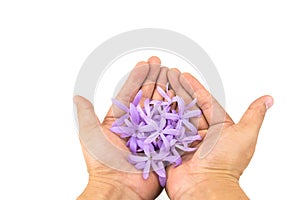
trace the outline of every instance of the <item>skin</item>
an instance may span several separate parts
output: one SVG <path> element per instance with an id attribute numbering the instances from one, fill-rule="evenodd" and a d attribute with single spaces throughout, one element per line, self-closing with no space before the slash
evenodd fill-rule
<path id="1" fill-rule="evenodd" d="M 102 123 L 100 122 L 95 113 L 93 105 L 86 99 L 80 96 L 74 96 L 74 102 L 77 107 L 79 130 L 83 153 L 86 163 L 89 175 L 89 182 L 86 188 L 78 198 L 79 200 L 88 199 L 154 199 L 159 195 L 162 190 L 157 177 L 153 172 L 151 172 L 147 181 L 143 179 L 141 174 L 131 166 L 123 166 L 127 164 L 131 165 L 126 161 L 126 157 L 117 158 L 118 155 L 109 156 L 116 160 L 125 159 L 120 168 L 124 168 L 127 170 L 123 171 L 113 169 L 100 162 L 97 156 L 93 155 L 94 152 L 89 152 L 85 144 L 90 141 L 83 141 L 87 138 L 92 137 L 97 134 L 105 135 L 106 139 L 116 147 L 125 151 L 128 151 L 124 140 L 109 130 L 112 124 L 116 119 L 124 114 L 124 112 L 113 105 L 109 110 Z M 119 93 L 116 98 L 124 104 L 128 106 L 139 89 L 142 89 L 143 93 L 142 101 L 147 98 L 154 98 L 153 95 L 157 96 L 157 92 L 154 90 L 155 86 L 156 80 L 160 80 L 161 84 L 165 85 L 167 80 L 166 78 L 167 68 L 163 69 L 161 75 L 160 59 L 156 57 L 152 57 L 146 62 L 139 62 L 132 71 L 128 79 Z M 112 153 L 111 149 L 104 149 L 103 151 Z M 104 146 L 107 144 L 103 144 L 99 146 Z M 90 137 L 84 137 L 88 135 Z"/>
<path id="2" fill-rule="evenodd" d="M 266 112 L 273 104 L 273 98 L 270 96 L 263 96 L 254 101 L 249 107 L 239 122 L 235 124 L 230 117 L 214 98 L 210 94 L 192 75 L 185 73 L 181 74 L 176 70 L 179 75 L 178 83 L 183 90 L 193 98 L 197 98 L 197 104 L 203 113 L 203 119 L 199 123 L 198 130 L 200 135 L 206 135 L 202 143 L 197 151 L 193 153 L 184 155 L 182 165 L 175 168 L 171 166 L 168 169 L 168 176 L 166 188 L 168 194 L 171 199 L 228 199 L 232 200 L 237 199 L 249 199 L 239 185 L 239 178 L 249 163 L 253 155 L 258 137 L 259 130 L 261 126 Z M 209 155 L 202 154 L 210 144 L 215 144 Z M 216 136 L 220 139 L 217 140 L 212 136 Z"/>
<path id="3" fill-rule="evenodd" d="M 239 122 L 235 124 L 227 113 L 201 84 L 191 74 L 183 73 L 176 69 L 170 69 L 160 66 L 160 58 L 152 57 L 146 62 L 139 62 L 133 70 L 120 92 L 116 98 L 127 106 L 140 88 L 143 92 L 143 98 L 163 99 L 155 89 L 155 84 L 164 87 L 168 81 L 172 88 L 171 94 L 182 96 L 186 103 L 197 97 L 197 105 L 192 109 L 201 109 L 203 114 L 200 118 L 191 120 L 198 128 L 199 134 L 204 138 L 202 142 L 194 145 L 199 147 L 197 151 L 183 155 L 183 164 L 175 168 L 171 166 L 167 167 L 167 177 L 166 190 L 170 199 L 220 199 L 224 200 L 249 199 L 239 185 L 239 178 L 249 163 L 254 153 L 258 134 L 266 112 L 273 104 L 273 98 L 269 96 L 263 96 L 254 101 L 249 107 Z M 74 102 L 77 107 L 79 128 L 81 144 L 89 175 L 88 185 L 78 199 L 82 200 L 101 199 L 155 199 L 162 190 L 157 177 L 154 173 L 150 173 L 149 179 L 144 180 L 139 172 L 130 166 L 124 166 L 128 162 L 123 162 L 122 167 L 131 170 L 123 171 L 117 170 L 101 163 L 97 157 L 86 148 L 85 136 L 95 133 L 104 135 L 111 144 L 124 151 L 128 151 L 124 140 L 109 130 L 113 122 L 124 113 L 113 105 L 102 123 L 98 119 L 94 111 L 93 105 L 86 99 L 80 96 L 74 96 Z M 120 156 L 119 160 L 126 159 Z"/>

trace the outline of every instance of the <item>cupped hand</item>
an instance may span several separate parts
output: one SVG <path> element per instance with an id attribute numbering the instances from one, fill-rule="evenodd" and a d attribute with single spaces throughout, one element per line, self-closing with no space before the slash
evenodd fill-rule
<path id="1" fill-rule="evenodd" d="M 181 165 L 177 167 L 169 166 L 167 170 L 167 178 L 166 189 L 168 194 L 171 199 L 206 199 L 248 199 L 239 185 L 239 178 L 249 163 L 252 157 L 254 152 L 259 131 L 263 121 L 267 109 L 271 107 L 273 103 L 272 97 L 268 96 L 263 96 L 254 101 L 249 107 L 242 117 L 239 122 L 235 124 L 219 103 L 212 96 L 199 81 L 190 74 L 186 73 L 181 73 L 176 69 L 171 69 L 168 73 L 168 79 L 176 95 L 184 97 L 186 103 L 189 103 L 193 98 L 197 98 L 198 109 L 204 114 L 193 123 L 198 126 L 198 132 L 204 139 L 198 146 L 198 151 L 183 155 L 183 160 Z"/>
<path id="2" fill-rule="evenodd" d="M 78 199 L 153 199 L 160 193 L 162 189 L 159 184 L 157 176 L 151 171 L 148 179 L 144 180 L 140 171 L 136 170 L 132 165 L 128 163 L 127 158 L 129 150 L 126 145 L 126 141 L 110 131 L 111 126 L 113 122 L 125 113 L 113 104 L 102 122 L 99 121 L 94 111 L 93 105 L 86 99 L 80 96 L 75 96 L 74 101 L 77 107 L 79 130 L 80 139 L 84 156 L 86 162 L 89 175 L 89 183 L 85 190 Z M 123 86 L 116 98 L 120 102 L 127 106 L 132 101 L 138 90 L 142 89 L 143 95 L 141 102 L 147 98 L 159 99 L 160 97 L 155 89 L 156 84 L 163 86 L 167 84 L 167 68 L 161 67 L 159 58 L 155 57 L 151 57 L 147 62 L 139 62 L 131 72 L 126 82 Z"/>

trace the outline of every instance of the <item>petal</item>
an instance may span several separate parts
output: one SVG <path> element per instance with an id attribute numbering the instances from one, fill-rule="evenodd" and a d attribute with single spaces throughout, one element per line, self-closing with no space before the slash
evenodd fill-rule
<path id="1" fill-rule="evenodd" d="M 141 117 L 148 125 L 152 125 L 152 126 L 156 128 L 154 129 L 158 129 L 158 127 L 156 123 L 152 119 L 145 115 L 145 112 L 144 114 L 141 108 L 142 107 L 137 107 L 138 112 L 139 111 Z"/>
<path id="2" fill-rule="evenodd" d="M 183 121 L 182 119 L 182 122 L 188 129 L 192 131 L 192 133 L 197 133 L 197 130 L 195 126 L 188 121 L 184 119 Z"/>
<path id="3" fill-rule="evenodd" d="M 165 134 L 170 135 L 178 135 L 180 132 L 176 129 L 166 129 L 162 132 Z"/>
<path id="4" fill-rule="evenodd" d="M 195 135 L 193 136 L 188 136 L 184 138 L 183 137 L 183 141 L 190 143 L 191 143 L 197 140 L 201 140 L 202 139 L 200 135 Z"/>
<path id="5" fill-rule="evenodd" d="M 168 101 L 170 101 L 171 100 L 169 96 L 169 95 L 166 94 L 166 93 L 161 87 L 157 86 L 157 90 L 160 95 Z"/>
<path id="6" fill-rule="evenodd" d="M 125 114 L 119 118 L 114 121 L 112 125 L 112 127 L 115 126 L 119 126 L 125 123 L 124 122 L 129 116 L 127 112 L 126 114 Z"/>
<path id="7" fill-rule="evenodd" d="M 161 117 L 159 128 L 159 130 L 161 130 L 165 128 L 167 122 L 166 119 L 162 118 Z"/>
<path id="8" fill-rule="evenodd" d="M 150 170 L 150 161 L 147 161 L 145 165 L 145 167 L 143 171 L 143 177 L 144 179 L 148 179 Z"/>
<path id="9" fill-rule="evenodd" d="M 153 128 L 153 126 L 148 124 L 149 125 L 145 125 L 138 128 L 139 131 L 142 132 L 151 132 L 156 130 L 154 126 Z"/>
<path id="10" fill-rule="evenodd" d="M 179 156 L 177 160 L 176 161 L 175 160 L 174 167 L 176 167 L 182 164 L 182 160 L 180 156 Z"/>
<path id="11" fill-rule="evenodd" d="M 179 116 L 182 116 L 185 109 L 185 105 L 184 101 L 181 97 L 177 96 L 178 111 Z"/>
<path id="12" fill-rule="evenodd" d="M 186 148 L 181 144 L 183 143 L 178 143 L 175 145 L 177 149 L 184 151 L 186 151 L 184 149 Z"/>
<path id="13" fill-rule="evenodd" d="M 166 156 L 168 157 L 164 158 L 164 161 L 166 161 L 172 164 L 175 163 L 177 162 L 175 161 L 179 160 L 177 159 L 181 157 L 180 156 Z"/>
<path id="14" fill-rule="evenodd" d="M 166 175 L 165 166 L 162 161 L 157 163 L 160 170 L 161 169 L 162 169 L 166 177 Z"/>
<path id="15" fill-rule="evenodd" d="M 165 135 L 169 142 L 174 139 L 174 136 L 172 135 Z"/>
<path id="16" fill-rule="evenodd" d="M 177 148 L 183 151 L 188 152 L 195 151 L 197 148 L 186 147 L 182 145 L 177 144 L 176 147 Z"/>
<path id="17" fill-rule="evenodd" d="M 164 141 L 160 140 L 156 142 L 156 145 L 157 149 L 161 149 L 163 144 L 163 142 Z"/>
<path id="18" fill-rule="evenodd" d="M 181 130 L 182 126 L 182 120 L 178 120 L 177 125 L 176 123 L 176 128 L 177 130 Z"/>
<path id="19" fill-rule="evenodd" d="M 170 152 L 164 149 L 161 149 L 158 153 L 156 152 L 153 153 L 152 159 L 157 161 L 161 161 L 162 160 L 170 154 Z"/>
<path id="20" fill-rule="evenodd" d="M 169 82 L 167 82 L 166 87 L 166 91 L 169 92 Z M 169 96 L 170 96 L 170 95 L 169 94 Z"/>
<path id="21" fill-rule="evenodd" d="M 193 99 L 193 101 L 189 103 L 189 104 L 185 106 L 186 111 L 187 110 L 191 108 L 196 104 L 197 100 L 197 98 Z"/>
<path id="22" fill-rule="evenodd" d="M 143 147 L 145 155 L 149 157 L 150 157 L 152 152 L 154 152 L 154 148 L 152 144 L 145 144 L 143 145 L 144 149 Z"/>
<path id="23" fill-rule="evenodd" d="M 136 164 L 135 163 L 135 168 L 141 170 L 145 168 L 146 164 L 146 162 L 140 162 Z"/>
<path id="24" fill-rule="evenodd" d="M 164 106 L 166 110 L 170 110 L 171 101 L 167 101 L 169 102 L 163 102 L 162 101 L 161 106 Z"/>
<path id="25" fill-rule="evenodd" d="M 112 100 L 113 104 L 114 104 L 119 108 L 127 113 L 129 112 L 128 106 L 127 108 L 123 103 L 122 103 L 116 99 L 113 98 Z"/>
<path id="26" fill-rule="evenodd" d="M 157 163 L 154 161 L 152 161 L 151 164 L 152 167 L 155 172 L 161 177 L 166 177 L 166 174 L 165 169 L 163 165 L 161 161 L 160 161 Z M 160 164 L 161 162 L 162 166 L 160 165 L 158 165 L 159 162 Z"/>
<path id="27" fill-rule="evenodd" d="M 130 106 L 130 116 L 131 120 L 134 124 L 138 125 L 140 120 L 139 114 L 135 106 L 131 103 Z"/>
<path id="28" fill-rule="evenodd" d="M 157 121 L 157 122 L 161 120 L 161 115 L 156 114 L 158 115 L 153 115 L 152 118 L 152 120 Z"/>
<path id="29" fill-rule="evenodd" d="M 142 109 L 140 105 L 137 105 L 136 108 L 140 115 L 145 115 L 145 113 L 143 109 Z"/>
<path id="30" fill-rule="evenodd" d="M 136 163 L 148 161 L 148 157 L 144 156 L 134 155 L 130 154 L 129 156 L 129 160 Z"/>
<path id="31" fill-rule="evenodd" d="M 132 103 L 133 103 L 133 105 L 137 106 L 139 103 L 142 97 L 142 90 L 139 90 L 139 91 L 136 95 Z"/>
<path id="32" fill-rule="evenodd" d="M 149 103 L 149 98 L 145 99 L 144 103 L 145 111 L 147 116 L 150 116 L 150 111 L 151 111 Z"/>
<path id="33" fill-rule="evenodd" d="M 159 180 L 161 187 L 165 187 L 166 183 L 166 178 L 164 177 L 160 177 L 159 175 Z"/>
<path id="34" fill-rule="evenodd" d="M 136 139 L 135 137 L 131 137 L 128 141 L 129 143 L 129 147 L 131 151 L 131 152 L 136 153 L 137 148 L 137 144 Z"/>
<path id="35" fill-rule="evenodd" d="M 166 113 L 163 115 L 166 119 L 177 120 L 179 119 L 179 115 L 178 114 L 170 113 Z"/>
<path id="36" fill-rule="evenodd" d="M 197 149 L 198 148 L 186 147 L 185 146 L 184 151 L 189 152 L 196 151 Z"/>
<path id="37" fill-rule="evenodd" d="M 142 140 L 138 139 L 137 142 L 138 147 L 140 147 L 143 151 L 144 149 L 144 142 Z"/>
<path id="38" fill-rule="evenodd" d="M 155 115 L 156 114 L 161 114 L 159 113 L 160 105 L 158 103 L 156 104 L 154 104 L 149 117 L 151 117 Z"/>
<path id="39" fill-rule="evenodd" d="M 180 157 L 180 154 L 175 147 L 173 148 L 171 149 L 173 150 L 171 150 L 174 156 Z"/>
<path id="40" fill-rule="evenodd" d="M 170 143 L 169 142 L 163 134 L 161 134 L 160 137 L 162 140 L 166 150 L 169 150 L 170 148 Z"/>
<path id="41" fill-rule="evenodd" d="M 153 107 L 161 105 L 162 101 L 160 100 L 152 100 L 151 99 L 150 104 L 154 106 Z"/>
<path id="42" fill-rule="evenodd" d="M 132 128 L 127 127 L 123 126 L 114 126 L 116 127 L 111 127 L 110 130 L 115 133 L 120 134 L 126 135 L 129 136 L 133 135 L 132 134 L 132 130 L 133 132 Z"/>
<path id="43" fill-rule="evenodd" d="M 149 133 L 145 132 L 138 132 L 137 134 L 137 138 L 138 140 L 136 141 L 139 141 L 143 143 L 144 143 L 144 139 L 146 139 L 148 137 Z"/>
<path id="44" fill-rule="evenodd" d="M 193 110 L 185 112 L 182 117 L 184 118 L 188 118 L 197 117 L 201 116 L 201 112 L 202 114 L 201 110 L 197 109 L 198 110 Z"/>
<path id="45" fill-rule="evenodd" d="M 149 137 L 145 139 L 144 143 L 147 144 L 149 144 L 155 140 L 156 140 L 159 135 L 159 132 L 154 132 L 156 133 L 152 133 Z"/>
<path id="46" fill-rule="evenodd" d="M 171 147 L 174 146 L 177 141 L 176 139 L 172 139 L 170 142 L 170 145 Z"/>

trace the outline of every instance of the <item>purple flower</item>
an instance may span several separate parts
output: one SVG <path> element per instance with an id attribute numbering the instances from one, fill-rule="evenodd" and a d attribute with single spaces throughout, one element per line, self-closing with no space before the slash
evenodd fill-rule
<path id="1" fill-rule="evenodd" d="M 130 105 L 129 114 L 126 114 L 126 118 L 124 120 L 123 118 L 125 126 L 121 125 L 119 126 L 112 126 L 110 130 L 120 135 L 121 138 L 126 138 L 130 137 L 128 141 L 127 140 L 127 145 L 130 148 L 131 152 L 136 153 L 139 147 L 137 141 L 139 139 L 145 139 L 146 137 L 145 132 L 150 132 L 155 130 L 156 129 L 152 126 L 148 124 L 146 124 L 142 121 L 141 120 L 140 116 L 136 108 L 132 102 Z"/>
<path id="2" fill-rule="evenodd" d="M 183 151 L 188 152 L 196 150 L 197 149 L 189 147 L 192 142 L 199 140 L 199 141 L 201 140 L 201 136 L 199 134 L 195 135 L 189 134 L 191 135 L 187 135 L 184 127 L 181 127 L 180 133 L 174 138 L 170 141 L 170 145 L 177 148 L 178 149 Z"/>
<path id="3" fill-rule="evenodd" d="M 154 151 L 154 147 L 150 144 L 144 146 L 144 154 L 140 155 L 129 155 L 129 162 L 134 165 L 137 169 L 143 170 L 143 178 L 146 179 L 150 176 L 149 175 L 151 168 L 152 168 L 159 177 L 161 186 L 165 185 L 166 174 L 164 162 L 174 163 L 177 159 L 178 161 L 178 156 L 175 156 L 171 155 L 169 151 L 165 151 L 165 149 L 162 149 L 158 152 Z"/>
<path id="4" fill-rule="evenodd" d="M 189 110 L 196 104 L 196 99 L 191 102 L 190 104 L 186 105 L 183 99 L 179 96 L 171 97 L 168 91 L 168 83 L 166 87 L 166 93 L 162 88 L 157 87 L 158 91 L 165 100 L 165 101 L 145 99 L 143 108 L 139 105 L 142 95 L 142 91 L 140 90 L 132 102 L 130 103 L 129 108 L 119 101 L 114 99 L 112 100 L 115 105 L 125 112 L 125 114 L 117 119 L 113 124 L 110 130 L 115 133 L 116 133 L 127 140 L 127 145 L 132 153 L 129 156 L 129 162 L 134 165 L 136 169 L 143 170 L 143 175 L 144 179 L 148 179 L 151 169 L 158 175 L 161 186 L 164 186 L 166 182 L 166 175 L 165 166 L 172 164 L 176 166 L 180 165 L 182 161 L 181 158 L 181 153 L 197 150 L 194 148 L 189 147 L 193 142 L 201 139 L 197 132 L 197 128 L 190 122 L 190 118 L 201 116 L 201 110 Z M 175 103 L 177 104 L 177 109 L 175 110 L 170 107 Z"/>
<path id="5" fill-rule="evenodd" d="M 116 99 L 112 99 L 113 104 L 114 104 L 118 107 L 125 112 L 125 114 L 116 120 L 115 121 L 112 125 L 113 126 L 121 125 L 123 124 L 125 119 L 129 117 L 129 108 L 128 108 L 122 103 Z M 140 90 L 136 95 L 132 103 L 135 106 L 137 106 L 139 103 L 142 97 L 142 91 Z"/>
<path id="6" fill-rule="evenodd" d="M 191 132 L 196 134 L 197 132 L 197 130 L 195 126 L 190 122 L 190 118 L 197 117 L 199 117 L 201 114 L 201 110 L 188 110 L 195 105 L 196 101 L 197 100 L 193 100 L 189 105 L 185 106 L 184 100 L 180 97 L 179 96 L 175 96 L 174 98 L 177 103 L 178 109 L 178 113 L 164 113 L 163 116 L 167 119 L 174 120 L 178 120 L 177 127 L 175 128 L 179 129 L 182 125 L 183 123 Z"/>

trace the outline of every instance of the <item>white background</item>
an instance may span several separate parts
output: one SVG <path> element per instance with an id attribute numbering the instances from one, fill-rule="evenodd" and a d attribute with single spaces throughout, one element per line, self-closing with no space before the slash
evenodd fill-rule
<path id="1" fill-rule="evenodd" d="M 298 88 L 300 84 L 299 74 L 296 70 L 300 65 L 299 57 L 300 49 L 300 7 L 296 1 L 268 1 L 264 0 L 254 1 L 195 1 L 184 3 L 180 1 L 107 1 L 103 4 L 99 1 L 49 1 L 48 3 L 40 1 L 1 1 L 0 6 L 0 144 L 0 199 L 75 199 L 83 189 L 87 181 L 87 175 L 73 119 L 72 100 L 73 87 L 80 68 L 86 57 L 100 44 L 116 34 L 134 29 L 149 27 L 170 29 L 181 33 L 194 40 L 207 52 L 214 62 L 221 76 L 225 89 L 227 110 L 235 121 L 239 119 L 251 101 L 263 94 L 272 94 L 276 102 L 268 112 L 261 130 L 256 152 L 249 166 L 242 176 L 241 181 L 242 186 L 251 199 L 300 199 L 298 184 L 300 178 L 299 169 L 299 108 L 300 97 Z M 158 199 L 166 199 L 165 196 Z"/>

